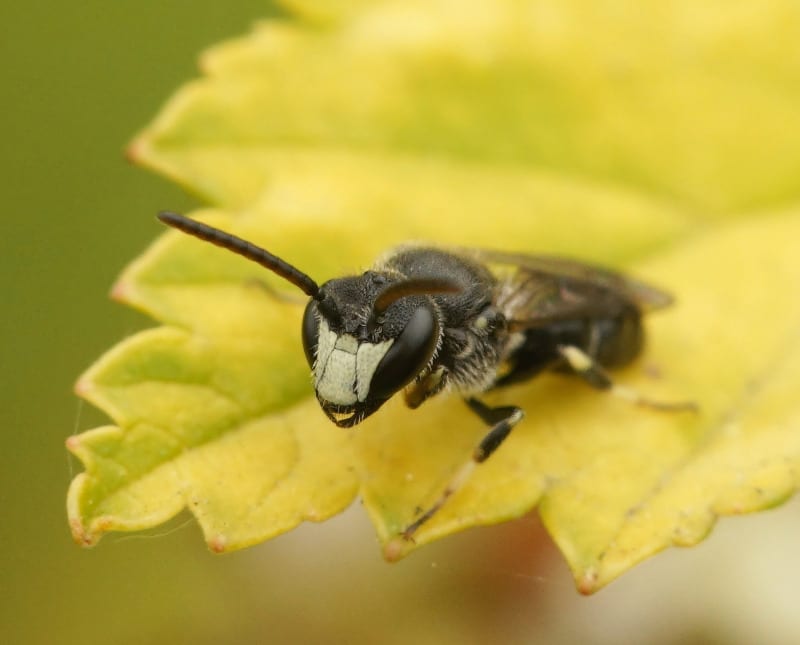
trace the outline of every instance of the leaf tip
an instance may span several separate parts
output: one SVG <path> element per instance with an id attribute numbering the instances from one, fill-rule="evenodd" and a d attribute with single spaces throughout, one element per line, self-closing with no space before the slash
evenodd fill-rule
<path id="1" fill-rule="evenodd" d="M 73 454 L 80 448 L 80 435 L 74 434 L 76 435 L 70 435 L 65 441 L 66 448 Z"/>
<path id="2" fill-rule="evenodd" d="M 89 379 L 83 376 L 74 384 L 74 391 L 76 395 L 82 398 L 87 398 L 91 393 L 93 388 L 92 383 Z M 67 448 L 71 447 L 69 441 L 75 439 L 75 443 L 71 445 L 77 445 L 77 439 L 78 435 L 73 435 L 67 439 Z"/>
<path id="3" fill-rule="evenodd" d="M 67 512 L 69 525 L 72 537 L 77 545 L 87 548 L 95 546 L 103 533 L 110 529 L 112 525 L 112 518 L 105 516 L 95 518 L 88 527 L 84 520 L 84 515 L 81 509 L 81 500 L 87 481 L 86 473 L 81 473 L 74 478 L 70 485 L 67 498 Z M 77 440 L 77 436 L 68 438 L 67 443 L 69 448 L 71 440 Z"/>
<path id="4" fill-rule="evenodd" d="M 383 556 L 385 560 L 392 563 L 400 560 L 406 556 L 413 547 L 413 542 L 412 542 L 401 537 L 395 537 L 385 544 L 383 550 Z"/>
<path id="5" fill-rule="evenodd" d="M 127 160 L 132 163 L 137 164 L 146 156 L 145 151 L 147 147 L 146 138 L 143 136 L 139 136 L 130 142 L 124 151 L 124 155 Z"/>
<path id="6" fill-rule="evenodd" d="M 82 523 L 79 518 L 70 518 L 69 524 L 72 537 L 75 543 L 83 547 L 89 547 L 94 545 L 89 534 Z"/>
<path id="7" fill-rule="evenodd" d="M 215 553 L 223 553 L 227 551 L 228 547 L 228 541 L 227 537 L 221 534 L 218 534 L 209 539 L 207 543 L 210 550 Z"/>
<path id="8" fill-rule="evenodd" d="M 577 580 L 577 591 L 583 595 L 591 595 L 597 591 L 600 586 L 598 583 L 598 571 L 593 567 L 589 567 Z"/>
<path id="9" fill-rule="evenodd" d="M 214 50 L 207 50 L 200 53 L 197 59 L 197 65 L 199 70 L 203 75 L 208 76 L 213 69 L 213 60 Z"/>
<path id="10" fill-rule="evenodd" d="M 70 527 L 72 536 L 75 543 L 84 548 L 90 548 L 96 545 L 100 537 L 100 533 L 91 531 L 81 522 L 80 518 L 70 518 Z"/>
<path id="11" fill-rule="evenodd" d="M 110 293 L 111 299 L 117 302 L 124 303 L 128 302 L 132 291 L 129 284 L 126 280 L 118 280 L 113 286 Z"/>

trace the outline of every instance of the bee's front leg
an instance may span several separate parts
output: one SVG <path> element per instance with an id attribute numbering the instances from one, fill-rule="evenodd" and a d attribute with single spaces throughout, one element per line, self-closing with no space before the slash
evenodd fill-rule
<path id="1" fill-rule="evenodd" d="M 430 371 L 429 371 L 407 386 L 404 392 L 404 396 L 406 404 L 409 408 L 414 409 L 418 407 L 429 398 L 437 394 L 443 390 L 447 383 L 448 377 L 448 371 L 444 366 L 440 366 Z"/>
<path id="2" fill-rule="evenodd" d="M 469 461 L 463 464 L 454 474 L 436 501 L 402 532 L 401 536 L 405 540 L 411 540 L 418 529 L 439 511 L 450 497 L 463 487 L 477 465 L 483 462 L 490 457 L 508 436 L 513 428 L 524 416 L 522 409 L 514 406 L 507 406 L 491 408 L 475 398 L 470 398 L 465 400 L 467 404 L 483 421 L 491 426 L 489 431 L 475 448 Z"/>

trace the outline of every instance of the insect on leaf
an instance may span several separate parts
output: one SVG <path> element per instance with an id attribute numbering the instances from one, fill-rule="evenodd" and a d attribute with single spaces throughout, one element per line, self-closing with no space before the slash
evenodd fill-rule
<path id="1" fill-rule="evenodd" d="M 561 254 L 623 270 L 674 293 L 676 305 L 647 315 L 648 343 L 642 359 L 613 377 L 655 399 L 697 401 L 700 414 L 668 414 L 641 409 L 563 376 L 549 375 L 485 396 L 490 405 L 521 405 L 527 415 L 497 452 L 410 542 L 398 543 L 397 536 L 435 498 L 486 431 L 456 396 L 438 396 L 412 412 L 395 399 L 352 431 L 334 427 L 319 410 L 300 341 L 301 304 L 291 302 L 298 292 L 254 263 L 175 232 L 166 232 L 118 279 L 114 298 L 148 313 L 161 325 L 124 340 L 96 362 L 78 381 L 78 393 L 107 413 L 114 424 L 68 438 L 68 447 L 86 466 L 69 487 L 68 512 L 75 539 L 93 545 L 105 532 L 153 527 L 187 508 L 195 515 L 211 548 L 221 552 L 257 543 L 308 520 L 323 521 L 360 497 L 390 558 L 456 531 L 519 517 L 536 506 L 584 592 L 593 592 L 644 558 L 670 545 L 693 545 L 710 531 L 717 517 L 771 507 L 795 492 L 800 458 L 800 299 L 800 264 L 792 259 L 800 232 L 800 208 L 769 205 L 796 202 L 800 136 L 790 95 L 749 84 L 737 71 L 759 60 L 760 78 L 779 79 L 796 41 L 783 40 L 786 7 L 777 1 L 751 21 L 733 9 L 696 31 L 692 60 L 674 57 L 670 46 L 695 6 L 690 2 L 657 3 L 628 23 L 598 9 L 574 15 L 557 2 L 338 3 L 319 13 L 297 0 L 298 17 L 261 24 L 248 36 L 219 46 L 203 56 L 204 77 L 181 89 L 130 147 L 135 162 L 168 176 L 215 206 L 193 216 L 271 250 L 319 281 L 359 273 L 392 245 L 412 240 L 521 253 Z M 759 59 L 762 33 L 772 33 L 774 59 Z"/>

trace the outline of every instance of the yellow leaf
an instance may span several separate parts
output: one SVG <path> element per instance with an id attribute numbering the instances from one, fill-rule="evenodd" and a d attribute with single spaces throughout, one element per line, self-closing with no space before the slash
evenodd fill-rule
<path id="1" fill-rule="evenodd" d="M 221 45 L 202 58 L 206 76 L 182 89 L 130 148 L 133 159 L 169 176 L 220 207 L 193 215 L 271 250 L 320 281 L 365 269 L 387 247 L 409 240 L 569 255 L 629 270 L 674 293 L 679 304 L 646 320 L 651 339 L 642 360 L 614 377 L 656 399 L 698 401 L 699 416 L 641 410 L 555 374 L 487 395 L 489 403 L 521 405 L 528 415 L 501 448 L 403 549 L 409 549 L 466 527 L 519 517 L 536 505 L 585 593 L 596 590 L 637 562 L 666 546 L 693 544 L 707 534 L 717 516 L 763 509 L 784 500 L 796 487 L 800 449 L 797 386 L 800 381 L 800 265 L 792 258 L 800 230 L 800 210 L 768 210 L 771 203 L 797 199 L 800 129 L 793 116 L 797 99 L 789 63 L 799 47 L 787 24 L 798 9 L 786 2 L 726 4 L 657 3 L 630 13 L 586 1 L 342 2 L 316 14 L 314 28 L 299 20 L 264 23 L 249 37 Z M 213 550 L 238 548 L 341 511 L 359 492 L 383 544 L 397 557 L 397 536 L 436 496 L 487 430 L 456 397 L 440 397 L 411 412 L 395 400 L 350 432 L 333 427 L 318 408 L 299 338 L 301 308 L 269 293 L 291 288 L 264 270 L 220 249 L 170 232 L 130 266 L 115 287 L 115 297 L 148 313 L 166 325 L 125 340 L 97 362 L 79 381 L 78 392 L 108 413 L 115 425 L 71 437 L 67 445 L 87 466 L 69 490 L 68 509 L 75 539 L 91 545 L 106 531 L 148 528 L 187 508 L 195 513 Z"/>

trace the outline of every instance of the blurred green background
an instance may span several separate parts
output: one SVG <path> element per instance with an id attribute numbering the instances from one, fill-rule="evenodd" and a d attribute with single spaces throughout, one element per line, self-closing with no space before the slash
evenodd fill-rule
<path id="1" fill-rule="evenodd" d="M 107 292 L 118 273 L 161 229 L 152 217 L 158 209 L 188 210 L 195 202 L 165 181 L 125 163 L 122 148 L 180 84 L 195 75 L 197 53 L 215 42 L 244 32 L 253 21 L 277 11 L 259 2 L 232 1 L 224 4 L 166 3 L 5 3 L 0 8 L 3 101 L 1 169 L 5 212 L 0 259 L 4 311 L 0 416 L 5 439 L 1 457 L 0 635 L 5 643 L 51 643 L 470 642 L 613 643 L 800 642 L 800 621 L 794 605 L 794 582 L 800 569 L 798 504 L 740 520 L 726 520 L 706 543 L 690 551 L 671 550 L 639 567 L 593 598 L 578 597 L 566 567 L 533 516 L 501 527 L 474 530 L 428 547 L 398 565 L 383 564 L 370 525 L 358 507 L 323 525 L 308 525 L 269 543 L 223 557 L 209 554 L 194 523 L 185 515 L 150 535 L 110 535 L 93 550 L 82 550 L 71 541 L 63 508 L 67 486 L 79 465 L 68 457 L 63 442 L 69 434 L 104 423 L 103 416 L 71 394 L 73 381 L 104 349 L 150 322 L 107 299 Z"/>

